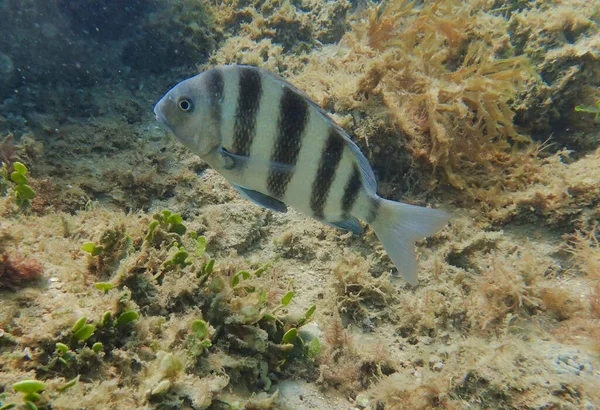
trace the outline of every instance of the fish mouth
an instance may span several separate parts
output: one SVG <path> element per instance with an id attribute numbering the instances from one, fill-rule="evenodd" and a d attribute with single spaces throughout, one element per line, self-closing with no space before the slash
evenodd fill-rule
<path id="1" fill-rule="evenodd" d="M 166 118 L 162 112 L 159 107 L 159 103 L 157 103 L 154 108 L 155 117 L 158 122 L 167 128 L 170 129 L 170 127 L 168 122 Z"/>

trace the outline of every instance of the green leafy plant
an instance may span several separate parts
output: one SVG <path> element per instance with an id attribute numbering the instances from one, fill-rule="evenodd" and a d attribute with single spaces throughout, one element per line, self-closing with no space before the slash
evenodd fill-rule
<path id="1" fill-rule="evenodd" d="M 24 393 L 23 399 L 26 408 L 37 409 L 37 407 L 34 403 L 38 401 L 41 398 L 40 391 L 44 390 L 45 386 L 44 382 L 33 379 L 26 379 L 13 384 L 13 388 L 15 391 Z"/>
<path id="2" fill-rule="evenodd" d="M 87 317 L 83 316 L 76 321 L 71 330 L 73 334 L 74 333 L 75 333 L 81 329 L 85 324 L 87 320 Z"/>
<path id="3" fill-rule="evenodd" d="M 70 350 L 68 346 L 66 344 L 59 342 L 57 342 L 55 346 L 57 352 L 64 353 L 68 352 Z"/>
<path id="4" fill-rule="evenodd" d="M 96 329 L 95 325 L 89 324 L 85 324 L 75 332 L 73 334 L 73 338 L 79 341 L 85 341 L 91 337 L 94 333 Z"/>
<path id="5" fill-rule="evenodd" d="M 203 278 L 202 282 L 213 272 L 214 268 L 215 260 L 214 258 L 210 258 L 206 263 L 202 265 L 201 269 L 198 272 L 196 276 L 199 278 Z"/>
<path id="6" fill-rule="evenodd" d="M 306 312 L 303 317 L 298 320 L 295 327 L 291 327 L 282 337 L 282 343 L 287 344 L 292 343 L 298 336 L 299 338 L 298 330 L 300 327 L 307 323 L 316 310 L 316 305 L 312 305 Z M 293 296 L 294 292 L 289 291 L 282 299 L 282 306 L 286 306 L 291 300 Z M 300 338 L 300 339 L 304 345 L 304 341 Z"/>
<path id="7" fill-rule="evenodd" d="M 197 232 L 193 231 L 190 232 L 190 236 L 195 242 L 195 249 L 194 253 L 196 257 L 199 257 L 205 252 L 207 244 L 207 240 L 205 236 L 198 236 Z"/>
<path id="8" fill-rule="evenodd" d="M 297 328 L 291 328 L 283 335 L 282 339 L 282 343 L 287 344 L 291 343 L 296 339 L 298 332 Z"/>
<path id="9" fill-rule="evenodd" d="M 26 176 L 28 170 L 26 166 L 20 162 L 15 162 L 13 165 L 14 171 L 10 175 L 10 179 L 14 182 L 15 186 L 16 201 L 19 208 L 24 209 L 30 205 L 30 201 L 34 199 L 35 195 L 35 191 L 28 185 L 28 179 Z M 3 165 L 4 173 L 8 173 L 4 164 Z"/>
<path id="10" fill-rule="evenodd" d="M 95 257 L 101 255 L 104 249 L 105 248 L 101 245 L 97 245 L 93 242 L 92 241 L 88 241 L 83 244 L 81 248 L 84 252 L 88 253 L 90 256 Z"/>
<path id="11" fill-rule="evenodd" d="M 100 324 L 101 327 L 105 327 L 110 326 L 112 318 L 112 315 L 110 311 L 106 311 L 103 315 L 101 319 Z"/>
<path id="12" fill-rule="evenodd" d="M 247 270 L 243 270 L 238 272 L 232 277 L 231 282 L 231 288 L 235 287 L 239 284 L 241 279 L 242 279 L 246 280 L 250 278 L 250 274 Z"/>
<path id="13" fill-rule="evenodd" d="M 576 112 L 583 112 L 595 114 L 595 122 L 600 125 L 600 100 L 596 100 L 595 106 L 583 105 L 578 105 L 574 108 Z"/>
<path id="14" fill-rule="evenodd" d="M 118 327 L 122 327 L 137 320 L 138 320 L 139 316 L 138 312 L 134 310 L 132 310 L 121 313 L 117 319 L 115 320 L 114 325 Z"/>
<path id="15" fill-rule="evenodd" d="M 312 305 L 306 312 L 304 316 L 298 321 L 298 326 L 301 326 L 308 322 L 316 310 L 316 305 Z"/>
<path id="16" fill-rule="evenodd" d="M 158 220 L 154 220 L 149 224 L 148 231 L 144 239 L 147 241 L 151 241 L 153 238 L 154 232 L 159 225 L 159 221 Z"/>
<path id="17" fill-rule="evenodd" d="M 118 223 L 103 232 L 100 238 L 97 242 L 89 241 L 83 243 L 81 249 L 88 254 L 88 269 L 91 274 L 107 277 L 112 276 L 119 266 L 120 262 L 134 249 L 132 239 L 126 232 L 125 227 L 122 223 Z"/>
<path id="18" fill-rule="evenodd" d="M 45 382 L 33 379 L 26 379 L 15 383 L 12 385 L 13 389 L 17 392 L 23 393 L 23 406 L 19 406 L 19 408 L 34 410 L 38 409 L 38 407 L 35 403 L 41 399 L 41 392 L 46 389 Z M 62 392 L 75 385 L 79 382 L 80 377 L 79 375 L 56 389 L 58 392 Z M 9 403 L 0 406 L 0 410 L 5 410 L 17 407 L 16 403 Z"/>
<path id="19" fill-rule="evenodd" d="M 163 262 L 162 266 L 165 268 L 173 266 L 178 266 L 182 267 L 188 266 L 192 264 L 191 260 L 188 259 L 189 254 L 182 245 L 181 247 L 174 247 L 173 250 L 175 251 L 172 257 Z"/>
<path id="20" fill-rule="evenodd" d="M 55 346 L 55 360 L 59 362 L 64 366 L 69 367 L 69 363 L 76 363 L 77 360 L 75 352 L 70 349 L 68 345 L 60 342 L 57 342 Z"/>
<path id="21" fill-rule="evenodd" d="M 113 321 L 111 312 L 108 311 L 103 314 L 100 321 L 95 324 L 86 324 L 87 318 L 84 316 L 78 319 L 71 329 L 72 336 L 72 341 L 81 342 L 85 342 L 93 336 L 99 331 L 103 337 L 109 334 L 114 334 L 117 328 L 121 328 L 139 319 L 139 313 L 134 310 L 129 310 L 122 313 Z M 68 345 L 58 341 L 56 348 L 57 353 L 67 353 L 71 350 Z M 91 349 L 97 352 L 102 350 L 104 346 L 102 342 L 94 342 Z M 71 342 L 71 347 L 76 347 Z"/>
<path id="22" fill-rule="evenodd" d="M 111 283 L 109 282 L 97 282 L 96 284 L 95 282 L 95 287 L 99 290 L 104 291 L 105 293 L 112 289 L 115 286 Z"/>
<path id="23" fill-rule="evenodd" d="M 211 347 L 212 343 L 210 337 L 210 333 L 208 324 L 203 320 L 199 319 L 193 321 L 191 325 L 192 332 L 188 335 L 186 341 L 187 347 L 189 352 L 192 357 L 197 357 L 201 355 Z"/>
<path id="24" fill-rule="evenodd" d="M 58 388 L 58 391 L 64 391 L 71 387 L 72 387 L 78 383 L 80 376 L 78 375 L 73 379 L 69 381 L 62 386 Z"/>
<path id="25" fill-rule="evenodd" d="M 183 223 L 183 219 L 180 214 L 174 213 L 166 209 L 153 215 L 153 221 L 149 225 L 148 232 L 145 237 L 145 241 L 152 242 L 155 238 L 156 229 L 160 227 L 163 232 L 176 234 L 180 236 L 184 235 L 187 229 Z"/>
<path id="26" fill-rule="evenodd" d="M 282 306 L 287 306 L 291 301 L 295 293 L 296 292 L 290 291 L 288 291 L 284 296 L 281 301 Z"/>

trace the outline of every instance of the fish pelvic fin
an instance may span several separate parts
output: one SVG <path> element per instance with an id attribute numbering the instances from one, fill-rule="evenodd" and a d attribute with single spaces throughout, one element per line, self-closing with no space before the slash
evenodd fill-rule
<path id="1" fill-rule="evenodd" d="M 413 286 L 418 285 L 416 253 L 414 249 L 415 241 L 431 235 L 441 229 L 450 220 L 450 215 L 443 211 L 378 198 L 380 202 L 378 214 L 371 225 L 390 258 L 404 279 Z"/>

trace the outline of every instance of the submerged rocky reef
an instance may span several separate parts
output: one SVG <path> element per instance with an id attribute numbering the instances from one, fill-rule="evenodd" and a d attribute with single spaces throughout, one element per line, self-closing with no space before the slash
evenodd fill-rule
<path id="1" fill-rule="evenodd" d="M 0 408 L 315 409 L 395 410 L 424 408 L 589 409 L 600 408 L 600 127 L 597 114 L 600 97 L 600 5 L 583 0 L 365 2 L 321 0 L 279 1 L 138 0 L 134 2 L 9 0 L 0 3 L 0 276 Z M 454 217 L 443 231 L 418 243 L 420 285 L 413 287 L 392 276 L 393 266 L 371 229 L 361 236 L 336 230 L 292 211 L 282 214 L 259 208 L 245 200 L 221 177 L 158 126 L 151 108 L 171 85 L 212 65 L 255 64 L 277 73 L 305 91 L 344 128 L 372 162 L 382 197 L 445 209 Z"/>

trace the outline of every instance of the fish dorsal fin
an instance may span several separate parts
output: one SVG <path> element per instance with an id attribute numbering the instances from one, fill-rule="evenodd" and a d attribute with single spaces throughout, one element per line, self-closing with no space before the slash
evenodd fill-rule
<path id="1" fill-rule="evenodd" d="M 286 213 L 287 212 L 287 208 L 286 204 L 276 199 L 262 193 L 233 184 L 232 184 L 238 191 L 243 196 L 256 204 L 274 211 Z"/>
<path id="2" fill-rule="evenodd" d="M 341 127 L 337 126 L 344 134 L 348 140 L 349 143 L 349 147 L 355 156 L 358 162 L 364 184 L 366 189 L 371 193 L 375 194 L 377 191 L 377 184 L 375 175 L 368 160 L 357 145 L 347 136 Z"/>

